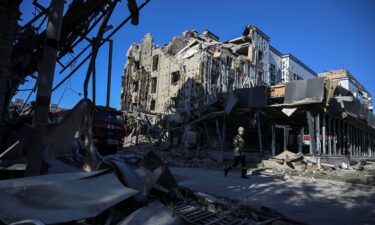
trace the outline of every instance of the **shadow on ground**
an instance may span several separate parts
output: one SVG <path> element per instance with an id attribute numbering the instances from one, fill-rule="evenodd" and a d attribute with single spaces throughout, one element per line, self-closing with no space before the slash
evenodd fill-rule
<path id="1" fill-rule="evenodd" d="M 195 191 L 199 191 L 240 201 L 240 203 L 254 207 L 266 206 L 273 209 L 292 219 L 311 224 L 375 224 L 375 186 L 359 185 L 348 183 L 296 177 L 292 177 L 285 180 L 273 177 L 251 176 L 249 180 L 240 179 L 238 173 L 231 173 L 228 177 L 224 177 L 222 171 L 196 168 L 172 168 L 172 173 L 179 179 L 179 185 L 184 186 Z"/>

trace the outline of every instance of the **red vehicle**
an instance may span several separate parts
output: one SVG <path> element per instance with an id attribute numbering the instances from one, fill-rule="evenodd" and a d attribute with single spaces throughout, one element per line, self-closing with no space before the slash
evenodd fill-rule
<path id="1" fill-rule="evenodd" d="M 113 108 L 109 108 L 107 111 L 107 108 L 103 106 L 96 106 L 95 113 L 94 111 L 93 126 L 92 124 L 94 142 L 101 154 L 108 154 L 116 152 L 118 148 L 122 145 L 125 134 L 125 122 L 123 113 Z"/>
<path id="2" fill-rule="evenodd" d="M 108 109 L 104 106 L 96 106 L 94 111 L 94 115 L 92 125 L 93 136 L 94 140 L 94 144 L 97 148 L 100 153 L 104 155 L 112 154 L 117 152 L 118 147 L 122 145 L 125 134 L 125 122 L 123 113 L 113 108 L 108 108 Z M 53 113 L 51 119 L 51 123 L 59 123 L 67 114 L 70 110 L 65 110 L 67 111 L 62 111 Z"/>

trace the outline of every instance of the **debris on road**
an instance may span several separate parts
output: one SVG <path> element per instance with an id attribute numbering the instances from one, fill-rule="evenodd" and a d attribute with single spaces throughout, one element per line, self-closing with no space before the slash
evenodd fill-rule
<path id="1" fill-rule="evenodd" d="M 342 158 L 342 157 L 335 160 L 324 157 L 317 157 L 305 155 L 301 153 L 294 153 L 289 151 L 285 151 L 276 156 L 262 160 L 258 168 L 250 169 L 250 174 L 259 174 L 283 177 L 287 176 L 291 178 L 293 176 L 313 177 L 316 178 L 337 180 L 356 183 L 357 182 L 365 184 L 375 184 L 375 180 L 373 178 L 375 174 L 374 166 L 375 162 L 363 159 L 357 160 Z"/>

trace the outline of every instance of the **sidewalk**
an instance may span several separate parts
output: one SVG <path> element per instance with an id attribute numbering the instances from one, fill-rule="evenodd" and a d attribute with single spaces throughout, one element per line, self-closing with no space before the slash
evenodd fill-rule
<path id="1" fill-rule="evenodd" d="M 178 180 L 180 186 L 184 186 L 194 191 L 199 191 L 240 201 L 240 203 L 254 207 L 266 206 L 275 210 L 292 219 L 302 222 L 310 224 L 375 224 L 375 187 L 363 185 L 355 185 L 347 183 L 296 177 L 292 177 L 285 180 L 277 179 L 271 177 L 251 176 L 249 180 L 240 179 L 239 173 L 233 172 L 228 177 L 224 177 L 222 171 L 197 168 L 179 168 L 173 167 L 171 170 Z"/>

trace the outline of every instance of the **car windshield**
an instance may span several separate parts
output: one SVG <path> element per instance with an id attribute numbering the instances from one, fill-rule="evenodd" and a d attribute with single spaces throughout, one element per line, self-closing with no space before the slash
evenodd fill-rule
<path id="1" fill-rule="evenodd" d="M 97 120 L 109 122 L 123 124 L 124 122 L 124 120 L 123 115 L 118 114 L 110 112 L 102 112 L 98 111 L 100 112 L 96 112 L 94 117 L 96 121 Z"/>

